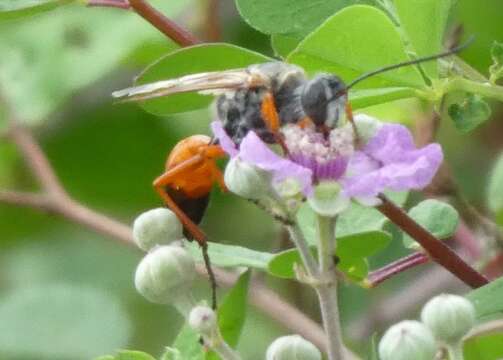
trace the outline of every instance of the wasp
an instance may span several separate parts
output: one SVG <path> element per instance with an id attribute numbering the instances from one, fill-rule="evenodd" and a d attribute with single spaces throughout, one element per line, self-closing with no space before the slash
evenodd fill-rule
<path id="1" fill-rule="evenodd" d="M 436 59 L 454 54 L 466 46 L 466 44 L 449 51 L 388 66 L 364 74 L 347 84 L 335 74 L 321 73 L 309 79 L 303 69 L 295 65 L 277 61 L 252 65 L 246 68 L 187 75 L 180 78 L 165 80 L 120 90 L 113 93 L 113 97 L 127 101 L 138 101 L 185 92 L 197 92 L 216 96 L 215 107 L 217 116 L 229 136 L 237 146 L 249 131 L 254 131 L 265 142 L 279 144 L 287 154 L 288 151 L 278 130 L 285 124 L 314 125 L 320 132 L 325 133 L 338 126 L 344 117 L 353 125 L 357 142 L 358 136 L 353 120 L 351 107 L 348 98 L 348 91 L 356 84 L 374 75 L 406 66 Z M 216 306 L 216 283 L 207 252 L 207 238 L 198 225 L 208 205 L 209 195 L 214 183 L 218 184 L 222 190 L 226 191 L 223 176 L 215 161 L 225 155 L 216 140 L 204 135 L 194 135 L 180 141 L 172 150 L 168 156 L 164 172 L 153 181 L 153 186 L 165 203 L 178 217 L 184 226 L 188 237 L 196 240 L 203 250 L 203 257 L 212 285 L 213 305 Z"/>

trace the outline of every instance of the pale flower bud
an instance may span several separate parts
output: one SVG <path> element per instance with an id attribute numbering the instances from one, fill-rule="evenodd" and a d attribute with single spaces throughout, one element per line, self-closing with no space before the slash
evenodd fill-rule
<path id="1" fill-rule="evenodd" d="M 379 355 L 381 360 L 430 360 L 434 359 L 436 352 L 436 347 L 435 340 L 432 333 L 425 325 L 418 321 L 406 320 L 398 323 L 390 327 L 381 339 L 378 348 Z"/>
<path id="2" fill-rule="evenodd" d="M 421 319 L 431 330 L 437 339 L 449 344 L 455 343 L 461 339 L 473 326 L 475 322 L 475 309 L 472 303 L 468 300 L 461 296 L 448 294 L 443 294 L 433 298 L 425 304 L 421 313 Z"/>
<path id="3" fill-rule="evenodd" d="M 235 157 L 230 160 L 225 169 L 224 178 L 225 183 L 230 191 L 244 198 L 257 200 L 263 197 L 269 193 L 271 188 L 271 174 L 241 160 L 237 157 Z"/>
<path id="4" fill-rule="evenodd" d="M 315 187 L 313 196 L 308 198 L 308 203 L 315 212 L 323 216 L 333 217 L 345 210 L 350 204 L 350 199 L 342 194 L 340 185 L 335 182 L 323 181 Z"/>
<path id="5" fill-rule="evenodd" d="M 200 334 L 209 335 L 214 332 L 218 330 L 217 317 L 214 311 L 210 307 L 201 305 L 193 308 L 190 313 L 188 321 L 189 326 L 194 330 Z"/>
<path id="6" fill-rule="evenodd" d="M 278 338 L 271 343 L 267 350 L 266 356 L 266 360 L 321 360 L 322 358 L 320 351 L 310 342 L 299 335 L 292 335 L 288 336 L 285 336 Z"/>
<path id="7" fill-rule="evenodd" d="M 138 292 L 150 301 L 156 303 L 164 304 L 176 302 L 181 296 L 185 296 L 190 290 L 196 273 L 194 260 L 191 256 L 183 247 L 168 245 L 158 247 L 153 250 L 144 257 L 137 268 L 135 276 L 135 285 Z"/>
<path id="8" fill-rule="evenodd" d="M 143 213 L 136 218 L 133 224 L 133 238 L 138 247 L 146 251 L 148 251 L 158 245 L 166 245 L 176 240 L 179 240 L 183 238 L 183 226 L 175 214 L 171 210 L 164 208 L 156 208 Z"/>

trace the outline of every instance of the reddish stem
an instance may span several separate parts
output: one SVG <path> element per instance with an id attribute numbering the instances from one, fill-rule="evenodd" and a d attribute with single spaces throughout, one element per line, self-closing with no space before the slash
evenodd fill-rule
<path id="1" fill-rule="evenodd" d="M 129 3 L 125 0 L 88 0 L 87 5 L 87 6 L 92 7 L 110 7 L 122 9 L 130 9 L 130 7 Z"/>
<path id="2" fill-rule="evenodd" d="M 367 285 L 372 288 L 376 286 L 395 275 L 409 269 L 419 265 L 427 263 L 430 259 L 427 255 L 421 252 L 417 252 L 395 261 L 385 266 L 370 273 L 367 278 Z"/>
<path id="3" fill-rule="evenodd" d="M 129 0 L 130 7 L 137 13 L 149 22 L 160 31 L 182 47 L 194 45 L 201 43 L 198 39 L 188 31 L 181 27 L 154 8 L 144 0 Z"/>
<path id="4" fill-rule="evenodd" d="M 383 203 L 376 208 L 387 217 L 402 230 L 410 236 L 422 246 L 431 258 L 435 262 L 442 266 L 466 284 L 473 288 L 477 288 L 487 284 L 489 280 L 474 269 L 445 244 L 439 240 L 411 218 L 407 213 L 386 198 L 383 194 L 380 197 Z"/>

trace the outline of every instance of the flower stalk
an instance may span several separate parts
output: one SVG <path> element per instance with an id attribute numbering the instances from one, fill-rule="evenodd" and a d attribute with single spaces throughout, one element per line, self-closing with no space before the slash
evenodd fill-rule
<path id="1" fill-rule="evenodd" d="M 323 324 L 327 338 L 327 351 L 329 360 L 343 360 L 343 347 L 338 304 L 337 297 L 337 280 L 335 274 L 335 265 L 333 261 L 333 256 L 336 244 L 335 231 L 335 217 L 328 217 L 317 215 L 317 233 L 319 265 L 318 274 L 320 280 L 319 284 L 315 289 L 317 293 L 319 301 Z"/>
<path id="2" fill-rule="evenodd" d="M 449 359 L 452 360 L 464 360 L 462 346 L 462 342 L 460 341 L 453 344 L 450 344 L 446 346 L 449 355 Z"/>

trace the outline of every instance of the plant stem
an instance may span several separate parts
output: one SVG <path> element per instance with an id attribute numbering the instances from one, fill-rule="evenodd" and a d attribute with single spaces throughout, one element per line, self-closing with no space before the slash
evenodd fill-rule
<path id="1" fill-rule="evenodd" d="M 130 5 L 127 1 L 119 0 L 90 0 L 87 2 L 87 6 L 92 7 L 110 7 L 114 8 L 125 9 L 125 10 L 130 9 Z"/>
<path id="2" fill-rule="evenodd" d="M 449 360 L 464 360 L 462 346 L 462 341 L 458 341 L 457 343 L 447 345 L 447 348 L 449 356 Z"/>
<path id="3" fill-rule="evenodd" d="M 314 278 L 318 276 L 317 264 L 311 252 L 302 232 L 297 224 L 294 220 L 293 225 L 286 226 L 292 240 L 292 241 L 298 250 L 300 254 L 303 263 L 309 276 Z"/>
<path id="4" fill-rule="evenodd" d="M 364 285 L 370 288 L 374 287 L 393 276 L 416 266 L 427 263 L 430 259 L 427 255 L 421 252 L 417 252 L 412 254 L 391 263 L 381 268 L 371 272 L 367 277 L 367 281 Z"/>
<path id="5" fill-rule="evenodd" d="M 503 101 L 503 86 L 495 85 L 488 82 L 484 83 L 471 80 L 459 77 L 455 77 L 446 84 L 445 92 L 456 91 L 464 91 L 472 93 L 478 94 L 484 97 L 491 98 L 501 101 Z"/>
<path id="6" fill-rule="evenodd" d="M 386 198 L 385 196 L 381 195 L 382 204 L 376 208 L 392 221 L 396 225 L 421 245 L 433 260 L 442 266 L 466 284 L 474 288 L 477 288 L 487 284 L 489 281 L 481 274 L 474 269 L 445 244 L 439 240 L 415 221 L 404 211 Z"/>
<path id="7" fill-rule="evenodd" d="M 220 342 L 213 344 L 212 349 L 219 355 L 222 360 L 241 360 L 240 354 L 236 353 L 223 339 Z"/>
<path id="8" fill-rule="evenodd" d="M 318 215 L 317 220 L 318 253 L 319 263 L 319 270 L 318 270 L 320 282 L 315 288 L 319 299 L 321 313 L 323 324 L 327 337 L 327 351 L 329 360 L 339 360 L 343 359 L 343 345 L 341 337 L 341 330 L 337 296 L 337 283 L 335 273 L 335 265 L 333 261 L 333 256 L 336 244 L 335 231 L 335 218 Z"/>
<path id="9" fill-rule="evenodd" d="M 133 10 L 149 22 L 160 31 L 182 47 L 194 45 L 201 42 L 192 34 L 183 28 L 181 27 L 154 8 L 145 0 L 129 0 L 129 4 Z"/>

